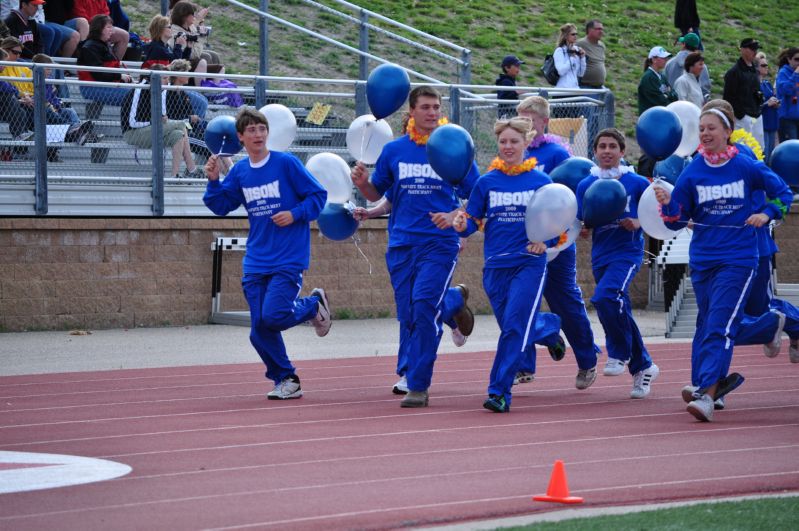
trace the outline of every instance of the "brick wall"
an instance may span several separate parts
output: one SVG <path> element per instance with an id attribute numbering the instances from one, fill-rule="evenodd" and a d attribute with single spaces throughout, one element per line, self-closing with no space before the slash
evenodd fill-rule
<path id="1" fill-rule="evenodd" d="M 210 218 L 142 219 L 0 218 L 0 265 L 4 273 L 0 278 L 0 330 L 10 331 L 78 328 L 122 328 L 144 326 L 171 326 L 207 323 L 210 314 L 212 241 L 219 236 L 246 236 L 247 220 Z M 385 266 L 386 220 L 369 220 L 358 230 L 359 246 L 367 261 L 352 241 L 334 242 L 320 237 L 314 228 L 312 239 L 312 264 L 304 279 L 305 293 L 315 286 L 325 287 L 338 316 L 394 316 L 393 296 Z M 454 281 L 471 287 L 472 305 L 481 312 L 490 310 L 482 286 L 482 233 L 471 237 L 462 253 Z M 778 259 L 779 282 L 799 282 L 799 265 L 793 257 L 799 256 L 799 214 L 792 214 L 776 235 L 782 251 Z M 228 252 L 223 264 L 222 303 L 223 310 L 246 310 L 240 286 L 242 252 Z M 590 267 L 590 244 L 581 240 L 578 244 L 578 278 L 587 301 L 593 293 L 594 285 Z M 630 289 L 635 307 L 646 306 L 648 270 L 644 265 Z"/>

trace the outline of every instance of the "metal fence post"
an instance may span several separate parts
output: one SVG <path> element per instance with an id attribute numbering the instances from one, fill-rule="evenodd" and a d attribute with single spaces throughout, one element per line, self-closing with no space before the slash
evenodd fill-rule
<path id="1" fill-rule="evenodd" d="M 356 116 L 360 116 L 369 113 L 368 104 L 366 94 L 366 81 L 358 81 L 355 85 L 355 106 Z"/>
<path id="2" fill-rule="evenodd" d="M 360 12 L 359 39 L 359 50 L 365 53 L 369 53 L 369 30 L 367 26 L 369 18 L 368 14 L 365 10 L 361 9 Z M 365 80 L 368 78 L 368 57 L 361 55 L 359 57 L 359 80 Z"/>
<path id="3" fill-rule="evenodd" d="M 152 140 L 152 161 L 153 165 L 152 184 L 152 194 L 153 200 L 152 209 L 154 216 L 163 216 L 164 212 L 164 152 L 162 112 L 162 89 L 161 76 L 160 72 L 154 71 L 150 77 L 150 98 L 151 112 L 150 120 Z"/>
<path id="4" fill-rule="evenodd" d="M 161 7 L 161 15 L 166 15 L 169 9 L 168 4 L 169 4 L 168 0 L 162 0 L 160 1 Z"/>
<path id="5" fill-rule="evenodd" d="M 35 211 L 37 215 L 44 215 L 48 213 L 47 161 L 46 126 L 46 95 L 45 68 L 35 67 L 33 72 L 34 96 L 34 138 L 35 144 L 34 148 L 35 156 L 34 174 L 35 180 Z"/>
<path id="6" fill-rule="evenodd" d="M 269 36 L 268 21 L 266 17 L 259 17 L 259 48 L 260 52 L 259 63 L 259 75 L 263 76 L 267 76 L 269 71 Z M 260 11 L 268 14 L 269 4 L 269 0 L 260 0 Z"/>
<path id="7" fill-rule="evenodd" d="M 255 102 L 256 108 L 260 109 L 267 104 L 267 97 L 266 92 L 268 88 L 268 82 L 265 78 L 260 77 L 256 78 L 254 89 L 255 91 Z"/>
<path id="8" fill-rule="evenodd" d="M 455 124 L 461 124 L 461 113 L 460 90 L 458 87 L 451 85 L 449 86 L 450 108 L 450 121 Z"/>
<path id="9" fill-rule="evenodd" d="M 459 82 L 464 85 L 471 85 L 471 51 L 467 49 L 463 49 L 461 53 L 461 59 L 464 63 L 460 66 L 459 73 Z"/>

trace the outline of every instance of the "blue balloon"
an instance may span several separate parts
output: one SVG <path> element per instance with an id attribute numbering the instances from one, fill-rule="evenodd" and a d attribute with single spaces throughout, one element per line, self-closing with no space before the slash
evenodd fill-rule
<path id="1" fill-rule="evenodd" d="M 457 186 L 466 176 L 472 167 L 474 159 L 474 143 L 472 137 L 463 127 L 453 124 L 447 124 L 436 128 L 430 136 L 426 145 L 426 154 L 431 167 L 440 177 L 452 185 Z"/>
<path id="2" fill-rule="evenodd" d="M 235 117 L 228 115 L 220 115 L 215 117 L 207 124 L 204 137 L 205 142 L 209 150 L 214 154 L 231 156 L 236 154 L 241 151 L 242 147 L 238 139 L 235 123 Z"/>
<path id="3" fill-rule="evenodd" d="M 345 240 L 351 237 L 355 232 L 359 225 L 359 221 L 355 220 L 350 209 L 346 205 L 338 203 L 327 203 L 317 219 L 318 226 L 323 235 L 329 239 L 337 241 Z"/>
<path id="4" fill-rule="evenodd" d="M 648 109 L 639 117 L 636 127 L 636 138 L 641 149 L 650 157 L 656 160 L 663 160 L 674 154 L 682 140 L 682 126 L 679 118 L 676 113 L 664 107 L 653 107 Z"/>
<path id="5" fill-rule="evenodd" d="M 576 193 L 578 184 L 590 174 L 591 168 L 595 166 L 594 162 L 584 157 L 572 157 L 562 162 L 552 170 L 549 173 L 550 178 L 556 183 L 562 184 L 566 186 Z"/>
<path id="6" fill-rule="evenodd" d="M 627 205 L 627 195 L 624 187 L 617 179 L 599 179 L 588 187 L 583 198 L 582 204 L 583 222 L 588 227 L 598 227 L 613 222 L 621 216 Z"/>
<path id="7" fill-rule="evenodd" d="M 379 66 L 372 71 L 367 80 L 366 87 L 368 104 L 374 116 L 378 120 L 388 117 L 402 106 L 406 100 L 410 91 L 410 80 L 406 71 L 398 66 L 386 63 Z"/>
<path id="8" fill-rule="evenodd" d="M 791 139 L 781 143 L 771 152 L 770 165 L 773 171 L 779 175 L 795 192 L 799 191 L 799 140 L 795 139 Z"/>
<path id="9" fill-rule="evenodd" d="M 687 159 L 675 154 L 663 160 L 656 163 L 654 169 L 653 176 L 662 178 L 671 184 L 675 185 L 678 177 L 686 166 L 690 163 L 690 159 Z"/>

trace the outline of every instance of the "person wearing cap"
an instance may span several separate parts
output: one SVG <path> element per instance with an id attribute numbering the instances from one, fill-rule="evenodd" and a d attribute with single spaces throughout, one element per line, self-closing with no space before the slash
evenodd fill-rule
<path id="1" fill-rule="evenodd" d="M 22 58 L 30 60 L 35 54 L 44 53 L 44 41 L 41 34 L 39 25 L 34 18 L 39 8 L 39 6 L 45 4 L 45 0 L 20 0 L 18 9 L 12 11 L 4 21 L 12 36 L 17 37 L 23 46 Z"/>
<path id="2" fill-rule="evenodd" d="M 515 87 L 517 78 L 520 72 L 520 66 L 525 63 L 514 55 L 508 55 L 503 58 L 501 65 L 502 71 L 495 82 L 495 86 L 500 86 Z M 515 104 L 501 103 L 497 107 L 498 117 L 500 118 L 513 115 L 515 110 Z M 515 90 L 497 90 L 497 100 L 518 100 L 518 92 Z"/>
<path id="3" fill-rule="evenodd" d="M 586 69 L 586 62 L 585 51 L 576 45 L 578 35 L 576 25 L 568 23 L 561 26 L 558 42 L 558 46 L 553 53 L 556 68 L 560 77 L 556 85 L 557 88 L 579 88 L 579 78 L 584 76 Z"/>
<path id="4" fill-rule="evenodd" d="M 682 45 L 682 49 L 669 60 L 664 68 L 663 72 L 670 86 L 676 87 L 677 79 L 681 77 L 685 72 L 684 64 L 687 57 L 690 53 L 702 50 L 701 41 L 698 35 L 694 33 L 689 33 L 677 39 Z M 703 67 L 698 79 L 699 84 L 703 98 L 703 104 L 711 98 L 711 82 L 707 66 L 703 62 Z"/>
<path id="5" fill-rule="evenodd" d="M 677 101 L 678 96 L 661 72 L 664 68 L 667 59 L 671 54 L 661 46 L 655 46 L 650 51 L 644 65 L 644 73 L 638 85 L 638 110 L 640 115 L 650 108 L 658 106 L 666 106 L 672 102 Z M 656 161 L 643 152 L 638 162 L 638 173 L 643 176 L 648 177 L 652 175 Z"/>
<path id="6" fill-rule="evenodd" d="M 760 46 L 758 41 L 752 38 L 744 38 L 740 44 L 740 58 L 724 75 L 723 99 L 729 102 L 733 106 L 735 120 L 734 129 L 743 129 L 752 134 L 762 147 L 764 138 L 761 114 L 761 106 L 763 102 L 759 76 L 757 71 L 755 57 Z"/>

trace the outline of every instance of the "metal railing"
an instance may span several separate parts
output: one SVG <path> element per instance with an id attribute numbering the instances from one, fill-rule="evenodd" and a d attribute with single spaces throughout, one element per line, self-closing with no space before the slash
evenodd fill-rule
<path id="1" fill-rule="evenodd" d="M 23 125 L 0 123 L 0 156 L 6 160 L 0 167 L 0 215 L 211 216 L 201 201 L 205 181 L 201 178 L 183 178 L 183 169 L 189 169 L 185 158 L 177 161 L 165 141 L 161 110 L 161 93 L 186 93 L 190 98 L 191 112 L 202 119 L 188 134 L 193 137 L 191 160 L 200 168 L 210 153 L 203 145 L 202 125 L 218 114 L 234 115 L 238 109 L 223 102 L 213 102 L 214 96 L 240 95 L 246 104 L 260 106 L 276 101 L 291 109 L 298 121 L 298 135 L 288 150 L 303 160 L 319 152 L 334 152 L 353 163 L 346 147 L 346 130 L 355 118 L 363 113 L 358 100 L 366 88 L 363 80 L 292 78 L 268 76 L 224 75 L 239 86 L 235 89 L 168 86 L 166 72 L 126 69 L 127 74 L 151 76 L 151 126 L 149 140 L 134 139 L 122 132 L 119 95 L 136 87 L 128 84 L 85 82 L 69 76 L 64 79 L 45 79 L 45 69 L 113 71 L 99 67 L 80 67 L 74 64 L 32 65 L 33 78 L 24 80 L 32 83 L 35 106 L 33 114 L 24 118 L 35 135 L 31 138 L 17 138 Z M 478 167 L 485 169 L 496 154 L 493 126 L 502 102 L 488 97 L 496 87 L 475 85 L 435 85 L 443 96 L 443 114 L 468 129 L 475 142 Z M 575 155 L 588 155 L 589 128 L 611 124 L 613 118 L 601 99 L 602 91 L 574 91 L 550 98 L 551 114 L 550 131 L 560 134 L 569 141 Z M 45 111 L 45 85 L 57 86 L 63 93 L 64 105 L 72 109 L 80 123 L 90 119 L 96 139 L 83 143 L 56 133 L 66 131 L 63 123 L 53 123 L 51 114 Z M 401 111 L 387 118 L 396 137 L 401 130 Z M 529 93 L 552 94 L 543 88 L 519 87 Z M 316 108 L 328 109 L 320 114 L 311 112 Z"/>

